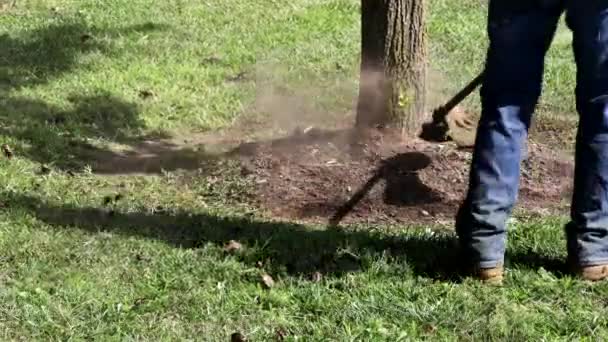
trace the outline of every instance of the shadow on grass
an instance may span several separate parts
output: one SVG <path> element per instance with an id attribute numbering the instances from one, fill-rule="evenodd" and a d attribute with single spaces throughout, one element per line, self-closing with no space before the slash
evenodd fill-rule
<path id="1" fill-rule="evenodd" d="M 59 18 L 46 25 L 22 32 L 17 35 L 6 33 L 0 35 L 0 91 L 13 89 L 27 86 L 43 84 L 53 79 L 83 66 L 79 61 L 81 56 L 94 53 L 109 55 L 116 53 L 111 44 L 113 38 L 137 32 L 141 33 L 164 30 L 168 29 L 167 25 L 150 22 L 135 25 L 110 29 L 102 29 L 89 25 L 77 18 Z"/>
<path id="2" fill-rule="evenodd" d="M 161 139 L 166 137 L 160 134 L 155 136 L 142 136 L 138 134 L 145 125 L 140 115 L 139 106 L 104 90 L 88 90 L 83 94 L 72 94 L 66 98 L 70 105 L 61 108 L 41 100 L 15 94 L 14 90 L 42 85 L 85 66 L 81 62 L 81 56 L 94 54 L 111 55 L 119 53 L 112 46 L 112 38 L 130 34 L 166 30 L 168 26 L 151 22 L 119 28 L 103 29 L 93 27 L 75 19 L 60 18 L 50 24 L 14 35 L 6 33 L 0 36 L 0 109 L 1 116 L 0 133 L 18 141 L 15 149 L 18 155 L 63 170 L 78 170 L 90 165 L 94 172 L 106 174 L 121 173 L 156 173 L 178 169 L 195 169 L 211 158 L 191 148 L 185 148 Z M 111 149 L 91 143 L 99 140 L 123 145 L 124 150 Z"/>
<path id="3" fill-rule="evenodd" d="M 137 134 L 138 128 L 143 127 L 138 106 L 109 94 L 103 93 L 91 96 L 74 96 L 69 98 L 74 108 L 65 111 L 41 101 L 12 97 L 0 99 L 0 112 L 6 113 L 7 117 L 0 124 L 0 134 L 16 139 L 20 145 L 15 146 L 19 155 L 42 164 L 46 164 L 63 171 L 78 171 L 89 165 L 94 173 L 105 174 L 157 173 L 182 169 L 192 170 L 200 168 L 204 164 L 215 163 L 216 157 L 192 147 L 184 147 L 169 141 L 165 135 L 143 136 Z M 120 144 L 120 148 L 100 147 L 99 141 Z"/>
<path id="4" fill-rule="evenodd" d="M 368 230 L 354 230 L 338 228 L 315 230 L 295 223 L 263 221 L 248 217 L 221 217 L 201 213 L 177 212 L 153 214 L 140 212 L 124 213 L 109 211 L 105 209 L 88 207 L 83 208 L 57 205 L 32 197 L 5 193 L 6 203 L 9 208 L 27 211 L 43 222 L 58 229 L 74 228 L 92 233 L 105 232 L 160 240 L 178 248 L 198 248 L 209 242 L 223 247 L 230 239 L 255 248 L 247 249 L 239 255 L 240 261 L 251 266 L 262 262 L 267 270 L 274 273 L 309 277 L 315 272 L 338 277 L 347 273 L 365 270 L 375 260 L 406 261 L 407 270 L 415 275 L 443 281 L 460 282 L 465 271 L 454 234 L 448 233 L 430 234 L 416 229 L 398 237 Z M 531 251 L 520 252 L 508 254 L 508 259 L 519 268 L 530 269 L 543 268 L 560 276 L 567 273 L 563 261 L 546 258 Z"/>

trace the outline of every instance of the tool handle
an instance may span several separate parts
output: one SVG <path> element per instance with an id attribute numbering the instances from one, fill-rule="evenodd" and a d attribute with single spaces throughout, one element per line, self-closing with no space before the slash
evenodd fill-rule
<path id="1" fill-rule="evenodd" d="M 442 106 L 435 110 L 433 114 L 433 119 L 436 123 L 444 120 L 445 116 L 467 97 L 483 82 L 484 72 L 482 72 L 474 79 L 455 95 L 446 103 Z"/>

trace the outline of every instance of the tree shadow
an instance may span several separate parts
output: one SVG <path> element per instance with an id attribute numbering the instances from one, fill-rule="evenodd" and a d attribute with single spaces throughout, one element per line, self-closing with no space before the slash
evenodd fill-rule
<path id="1" fill-rule="evenodd" d="M 89 25 L 77 18 L 60 18 L 49 24 L 16 34 L 4 33 L 0 35 L 0 89 L 5 91 L 26 86 L 43 84 L 56 77 L 82 66 L 78 59 L 84 54 L 97 53 L 106 55 L 116 53 L 111 44 L 111 40 L 116 37 L 133 33 L 143 33 L 153 31 L 159 31 L 168 29 L 168 25 L 151 22 L 112 29 L 102 29 Z"/>
<path id="2" fill-rule="evenodd" d="M 8 136 L 17 141 L 19 145 L 15 147 L 19 155 L 42 164 L 51 165 L 59 170 L 72 171 L 81 170 L 85 167 L 90 167 L 93 172 L 102 174 L 155 173 L 184 169 L 196 169 L 217 159 L 217 158 L 194 147 L 184 147 L 171 142 L 166 135 L 142 136 L 131 131 L 143 126 L 137 105 L 108 94 L 101 94 L 90 96 L 75 96 L 70 98 L 74 107 L 69 110 L 62 110 L 41 101 L 12 97 L 0 99 L 0 111 L 7 114 L 0 126 L 0 134 Z M 98 141 L 122 144 L 121 149 L 106 147 Z"/>
<path id="3" fill-rule="evenodd" d="M 166 135 L 143 136 L 139 133 L 145 124 L 141 117 L 138 104 L 127 101 L 111 93 L 101 90 L 90 90 L 83 94 L 74 94 L 67 96 L 68 107 L 60 107 L 41 100 L 19 95 L 15 92 L 23 88 L 42 85 L 85 66 L 80 57 L 91 54 L 110 55 L 119 53 L 112 45 L 113 38 L 130 34 L 167 30 L 169 26 L 152 22 L 110 29 L 99 29 L 75 18 L 60 18 L 33 30 L 14 34 L 4 33 L 0 37 L 0 111 L 3 115 L 0 125 L 0 133 L 16 140 L 17 146 L 13 146 L 18 154 L 34 161 L 63 170 L 74 170 L 90 166 L 94 172 L 110 174 L 117 173 L 156 173 L 186 168 L 195 169 L 203 162 L 212 158 L 207 154 L 169 142 Z M 99 141 L 122 144 L 125 150 L 118 150 L 100 146 Z"/>
<path id="4" fill-rule="evenodd" d="M 291 276 L 308 277 L 317 272 L 330 276 L 339 277 L 347 273 L 365 270 L 373 260 L 383 258 L 391 262 L 406 262 L 406 272 L 411 272 L 415 275 L 443 281 L 460 282 L 466 274 L 466 264 L 461 256 L 457 240 L 451 232 L 429 233 L 418 230 L 399 236 L 389 235 L 368 230 L 353 230 L 330 228 L 322 230 L 313 230 L 295 223 L 266 221 L 245 216 L 241 217 L 233 216 L 220 217 L 204 213 L 196 213 L 180 211 L 155 213 L 147 212 L 116 212 L 103 208 L 67 206 L 50 203 L 35 197 L 4 193 L 5 205 L 13 209 L 26 211 L 39 220 L 57 229 L 80 229 L 90 233 L 109 232 L 117 234 L 159 240 L 178 248 L 198 248 L 209 243 L 224 247 L 231 239 L 248 246 L 258 246 L 237 254 L 237 259 L 250 266 L 262 264 L 267 271 Z M 560 276 L 567 274 L 564 262 L 548 258 L 531 251 L 508 253 L 507 258 L 520 268 L 529 269 L 543 268 Z"/>

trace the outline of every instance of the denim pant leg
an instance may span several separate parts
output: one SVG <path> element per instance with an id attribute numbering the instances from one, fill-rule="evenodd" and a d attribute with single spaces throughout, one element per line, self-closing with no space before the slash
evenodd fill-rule
<path id="1" fill-rule="evenodd" d="M 471 167 L 468 193 L 457 215 L 456 228 L 461 244 L 471 261 L 483 268 L 492 268 L 503 262 L 506 245 L 506 222 L 516 201 L 519 185 L 521 150 L 525 141 L 532 114 L 541 91 L 545 55 L 554 34 L 562 11 L 531 6 L 523 9 L 513 7 L 514 0 L 492 0 L 490 4 L 488 31 L 490 43 L 486 62 L 485 77 L 481 92 L 482 109 Z"/>
<path id="2" fill-rule="evenodd" d="M 572 221 L 566 227 L 569 257 L 581 266 L 589 266 L 608 263 L 608 4 L 604 1 L 581 1 L 569 0 L 567 18 L 569 26 L 573 32 L 573 45 L 577 66 L 577 108 L 580 118 L 576 144 L 576 165 L 573 198 L 571 212 Z"/>

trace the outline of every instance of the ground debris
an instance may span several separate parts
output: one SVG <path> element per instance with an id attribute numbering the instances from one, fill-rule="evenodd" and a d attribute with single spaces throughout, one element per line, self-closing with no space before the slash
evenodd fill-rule
<path id="1" fill-rule="evenodd" d="M 229 253 L 233 253 L 241 251 L 243 248 L 242 244 L 234 240 L 230 240 L 229 242 L 225 244 L 223 248 L 224 252 Z"/>
<path id="2" fill-rule="evenodd" d="M 269 275 L 264 273 L 264 274 L 261 275 L 261 277 L 260 281 L 264 288 L 269 289 L 273 288 L 275 286 L 275 282 L 273 278 Z"/>
<path id="3" fill-rule="evenodd" d="M 47 175 L 51 173 L 52 171 L 52 170 L 48 165 L 44 164 L 43 163 L 40 167 L 39 174 L 43 175 Z"/>
<path id="4" fill-rule="evenodd" d="M 12 150 L 8 144 L 3 144 L 1 147 L 3 153 L 6 158 L 11 159 L 13 158 L 14 154 Z"/>
<path id="5" fill-rule="evenodd" d="M 82 43 L 86 43 L 92 39 L 93 39 L 93 36 L 91 34 L 85 33 L 80 36 L 80 39 Z"/>
<path id="6" fill-rule="evenodd" d="M 288 333 L 285 329 L 281 328 L 278 328 L 275 332 L 275 340 L 278 341 L 284 341 L 288 334 Z"/>
<path id="7" fill-rule="evenodd" d="M 247 342 L 247 340 L 245 336 L 241 333 L 240 332 L 236 332 L 232 334 L 231 337 L 230 341 L 233 342 Z"/>
<path id="8" fill-rule="evenodd" d="M 139 91 L 139 97 L 143 99 L 148 99 L 152 98 L 156 96 L 154 92 L 150 90 L 146 89 Z"/>

